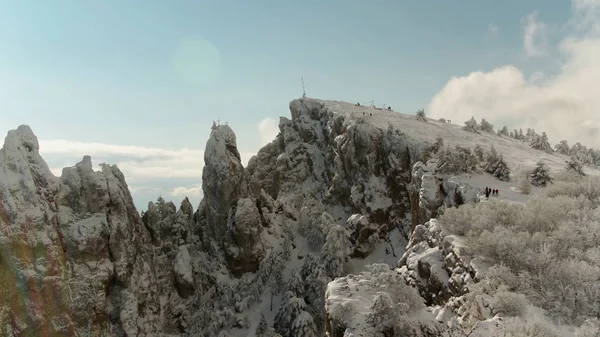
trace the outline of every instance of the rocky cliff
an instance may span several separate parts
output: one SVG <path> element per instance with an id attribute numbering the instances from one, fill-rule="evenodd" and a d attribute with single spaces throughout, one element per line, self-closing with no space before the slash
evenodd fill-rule
<path id="1" fill-rule="evenodd" d="M 258 323 L 260 308 L 273 284 L 285 284 L 297 274 L 288 266 L 301 264 L 307 249 L 318 255 L 331 233 L 348 233 L 351 256 L 342 257 L 336 270 L 342 270 L 349 258 L 364 258 L 387 240 L 391 231 L 397 230 L 408 237 L 412 233 L 410 250 L 422 246 L 421 227 L 441 209 L 472 200 L 472 193 L 466 187 L 446 178 L 439 178 L 425 165 L 417 163 L 423 144 L 390 125 L 386 128 L 375 127 L 364 119 L 336 113 L 317 100 L 301 99 L 290 102 L 291 119 L 281 117 L 279 135 L 250 160 L 247 169 L 242 166 L 234 132 L 227 126 L 215 126 L 206 145 L 203 184 L 204 198 L 196 211 L 186 198 L 179 206 L 161 199 L 151 203 L 141 216 L 135 208 L 124 177 L 116 166 L 103 165 L 100 172 L 93 171 L 89 155 L 73 167 L 65 168 L 59 178 L 53 176 L 40 156 L 37 139 L 28 126 L 22 126 L 8 133 L 0 155 L 0 238 L 3 248 L 0 254 L 0 331 L 7 336 L 31 335 L 36 331 L 45 331 L 47 336 L 214 336 L 226 330 L 254 331 Z M 317 258 L 307 258 L 299 277 L 305 282 L 305 289 L 293 288 L 295 296 L 302 297 L 308 313 L 297 316 L 314 320 L 317 331 L 323 331 L 324 289 L 321 285 L 332 267 Z M 405 263 L 407 270 L 420 273 L 412 279 L 408 271 L 402 274 L 420 290 L 431 283 L 431 267 L 419 261 L 415 264 Z M 284 270 L 283 276 L 277 278 L 277 270 Z M 328 256 L 327 261 L 337 261 L 335 256 Z M 281 300 L 282 289 L 274 294 Z M 300 249 L 306 240 L 309 247 Z"/>

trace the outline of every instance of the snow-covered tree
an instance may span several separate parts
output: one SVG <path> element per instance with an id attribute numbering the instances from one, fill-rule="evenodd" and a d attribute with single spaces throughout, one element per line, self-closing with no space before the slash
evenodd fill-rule
<path id="1" fill-rule="evenodd" d="M 556 152 L 563 155 L 569 155 L 570 149 L 567 140 L 562 140 L 555 146 L 554 151 Z"/>
<path id="2" fill-rule="evenodd" d="M 271 310 L 273 310 L 273 299 L 274 295 L 280 293 L 283 289 L 285 285 L 283 278 L 283 273 L 285 266 L 283 259 L 280 253 L 271 250 L 267 256 L 263 260 L 259 268 L 259 277 L 264 285 L 268 287 L 271 293 Z"/>
<path id="3" fill-rule="evenodd" d="M 301 269 L 300 274 L 304 281 L 305 289 L 304 298 L 307 305 L 307 310 L 313 317 L 317 326 L 318 331 L 322 331 L 325 317 L 325 291 L 330 280 L 326 275 L 324 268 L 318 259 L 313 254 L 309 254 Z"/>
<path id="4" fill-rule="evenodd" d="M 438 121 L 443 123 L 447 123 L 447 120 L 445 118 L 441 118 L 439 119 L 438 120 Z"/>
<path id="5" fill-rule="evenodd" d="M 298 337 L 317 337 L 317 329 L 312 316 L 306 311 L 302 311 L 295 319 L 292 324 L 291 329 L 291 336 Z"/>
<path id="6" fill-rule="evenodd" d="M 421 109 L 416 112 L 416 120 L 422 121 L 423 122 L 427 122 L 425 111 L 422 109 Z"/>
<path id="7" fill-rule="evenodd" d="M 306 236 L 309 246 L 314 249 L 321 249 L 327 235 L 329 228 L 335 224 L 333 217 L 329 213 L 325 212 L 318 213 L 304 207 L 301 212 L 301 216 L 306 223 L 304 226 L 302 233 Z M 305 217 L 308 220 L 304 220 Z"/>
<path id="8" fill-rule="evenodd" d="M 287 283 L 287 287 L 286 290 L 291 292 L 295 294 L 296 297 L 303 297 L 304 293 L 304 284 L 302 279 L 300 275 L 297 271 L 292 271 L 291 277 L 290 278 Z"/>
<path id="9" fill-rule="evenodd" d="M 352 245 L 350 241 L 350 236 L 346 229 L 339 225 L 331 227 L 327 236 L 326 241 L 322 249 L 321 257 L 323 261 L 327 275 L 333 278 L 343 276 L 344 264 L 348 259 L 352 251 Z"/>
<path id="10" fill-rule="evenodd" d="M 510 134 L 508 130 L 507 126 L 503 126 L 501 130 L 498 131 L 498 133 L 499 135 L 510 136 Z"/>
<path id="11" fill-rule="evenodd" d="M 268 337 L 269 327 L 269 326 L 263 313 L 261 313 L 261 317 L 258 325 L 255 332 L 255 336 L 258 337 Z"/>
<path id="12" fill-rule="evenodd" d="M 552 183 L 552 179 L 550 176 L 549 170 L 545 164 L 541 161 L 539 161 L 536 166 L 532 171 L 529 179 L 532 185 L 539 187 L 544 187 Z"/>
<path id="13" fill-rule="evenodd" d="M 571 157 L 568 161 L 565 161 L 566 164 L 565 169 L 567 172 L 578 175 L 579 176 L 585 176 L 581 162 L 578 161 L 575 157 Z"/>
<path id="14" fill-rule="evenodd" d="M 472 153 L 470 149 L 460 146 L 456 146 L 454 149 L 447 147 L 440 150 L 435 157 L 437 160 L 437 172 L 442 173 L 470 172 L 476 168 L 478 161 L 476 155 Z"/>
<path id="15" fill-rule="evenodd" d="M 477 143 L 473 151 L 475 156 L 476 157 L 478 162 L 483 162 L 484 160 L 484 151 L 482 147 L 478 144 Z"/>
<path id="16" fill-rule="evenodd" d="M 274 327 L 276 332 L 280 334 L 284 337 L 294 337 L 291 330 L 292 324 L 294 321 L 306 307 L 305 301 L 301 298 L 297 298 L 291 294 L 287 293 L 275 317 L 274 322 Z"/>
<path id="17" fill-rule="evenodd" d="M 421 154 L 421 161 L 425 163 L 427 163 L 430 159 L 435 158 L 435 155 L 443 148 L 444 142 L 442 138 L 441 137 L 437 137 L 434 143 L 429 145 L 425 146 Z"/>
<path id="18" fill-rule="evenodd" d="M 543 137 L 539 135 L 535 135 L 531 136 L 530 140 L 529 145 L 531 148 L 549 153 L 550 153 L 554 152 L 551 146 L 546 139 L 546 142 Z"/>
<path id="19" fill-rule="evenodd" d="M 477 123 L 473 116 L 471 119 L 463 123 L 466 125 L 463 128 L 463 130 L 474 133 L 479 133 L 478 128 L 479 130 L 479 125 L 478 127 Z"/>
<path id="20" fill-rule="evenodd" d="M 480 127 L 482 131 L 487 132 L 494 133 L 494 128 L 492 124 L 488 122 L 485 118 L 482 118 Z"/>
<path id="21" fill-rule="evenodd" d="M 504 160 L 501 154 L 499 156 L 495 154 L 490 152 L 487 161 L 486 159 L 487 164 L 484 170 L 492 175 L 498 179 L 502 181 L 510 181 L 510 170 L 508 166 Z M 495 150 L 492 146 L 492 149 L 495 153 Z"/>

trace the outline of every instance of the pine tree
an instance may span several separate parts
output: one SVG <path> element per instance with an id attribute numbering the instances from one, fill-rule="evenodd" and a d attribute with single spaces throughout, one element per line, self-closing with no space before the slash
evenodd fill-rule
<path id="1" fill-rule="evenodd" d="M 554 151 L 560 154 L 567 155 L 569 155 L 570 149 L 567 140 L 562 140 L 555 146 Z"/>
<path id="2" fill-rule="evenodd" d="M 508 130 L 507 126 L 503 126 L 501 130 L 499 130 L 499 134 L 502 135 L 506 136 L 510 136 L 510 134 Z"/>
<path id="3" fill-rule="evenodd" d="M 292 296 L 286 293 L 286 298 L 282 303 L 278 312 L 275 317 L 275 322 L 274 327 L 277 333 L 281 334 L 284 337 L 292 337 L 294 336 L 291 331 L 292 325 L 294 321 L 300 314 L 305 309 L 306 305 L 303 299 Z"/>
<path id="4" fill-rule="evenodd" d="M 259 276 L 263 283 L 265 285 L 269 287 L 271 294 L 271 312 L 273 309 L 273 299 L 274 295 L 279 293 L 283 290 L 284 284 L 283 277 L 283 273 L 285 266 L 281 254 L 271 251 L 267 256 L 261 263 L 259 270 Z"/>
<path id="5" fill-rule="evenodd" d="M 477 123 L 473 116 L 469 121 L 464 122 L 465 126 L 464 125 L 463 130 L 474 133 L 479 133 L 478 128 L 479 130 L 479 125 L 478 127 Z"/>
<path id="6" fill-rule="evenodd" d="M 296 297 L 303 297 L 304 295 L 304 284 L 301 277 L 299 273 L 295 271 L 292 271 L 292 275 L 288 281 L 286 290 L 291 292 L 295 294 Z"/>
<path id="7" fill-rule="evenodd" d="M 487 132 L 494 133 L 494 129 L 493 125 L 483 118 L 482 117 L 481 123 L 481 127 L 480 125 L 481 130 Z"/>
<path id="8" fill-rule="evenodd" d="M 308 312 L 302 311 L 296 318 L 293 322 L 291 328 L 291 335 L 295 337 L 317 337 L 317 329 L 312 316 Z"/>
<path id="9" fill-rule="evenodd" d="M 539 161 L 536 166 L 532 171 L 530 175 L 530 181 L 532 185 L 539 187 L 544 187 L 552 183 L 552 180 L 549 173 L 549 170 L 543 162 Z"/>
<path id="10" fill-rule="evenodd" d="M 484 169 L 486 172 L 491 174 L 498 179 L 502 181 L 510 181 L 510 170 L 503 158 L 502 154 L 498 155 L 494 147 L 492 146 L 490 151 L 487 155 L 486 160 L 486 165 Z"/>
<path id="11" fill-rule="evenodd" d="M 255 336 L 258 337 L 268 337 L 269 327 L 269 326 L 263 313 L 261 313 L 261 317 L 259 323 L 255 332 Z"/>
<path id="12" fill-rule="evenodd" d="M 549 153 L 550 153 L 554 152 L 551 146 L 548 142 L 546 137 L 535 134 L 533 134 L 530 138 L 530 142 L 529 144 L 531 148 Z"/>
<path id="13" fill-rule="evenodd" d="M 425 116 L 425 111 L 422 109 L 421 109 L 416 112 L 416 120 L 422 121 L 423 122 L 427 122 L 426 115 Z"/>
<path id="14" fill-rule="evenodd" d="M 350 242 L 350 236 L 344 227 L 337 225 L 330 229 L 326 239 L 326 242 L 323 247 L 321 256 L 324 263 L 327 275 L 333 278 L 342 276 L 343 274 L 344 264 L 350 255 L 352 246 Z"/>
<path id="15" fill-rule="evenodd" d="M 585 174 L 583 171 L 583 167 L 581 163 L 574 157 L 571 157 L 570 160 L 566 161 L 566 165 L 565 167 L 566 171 L 580 176 L 585 176 Z"/>

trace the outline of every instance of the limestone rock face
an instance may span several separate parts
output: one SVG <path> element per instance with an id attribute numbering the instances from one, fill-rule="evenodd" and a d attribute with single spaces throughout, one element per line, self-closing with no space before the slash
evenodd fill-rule
<path id="1" fill-rule="evenodd" d="M 281 117 L 279 125 L 280 132 L 275 140 L 261 149 L 258 154 L 250 159 L 247 170 L 250 192 L 254 195 L 260 195 L 261 188 L 273 198 L 296 209 L 294 217 L 300 216 L 298 210 L 316 204 L 323 209 L 315 213 L 320 214 L 325 211 L 331 214 L 340 214 L 340 210 L 345 214 L 334 221 L 347 226 L 346 220 L 353 214 L 363 214 L 366 218 L 353 228 L 352 239 L 355 244 L 354 256 L 368 255 L 371 245 L 367 241 L 373 234 L 384 238 L 391 229 L 404 226 L 404 217 L 410 210 L 408 184 L 411 180 L 411 169 L 418 152 L 418 145 L 400 131 L 390 126 L 386 131 L 367 123 L 363 118 L 348 118 L 344 115 L 335 113 L 318 100 L 300 99 L 290 102 L 291 119 Z"/>
<path id="2" fill-rule="evenodd" d="M 245 173 L 237 147 L 235 134 L 228 125 L 222 125 L 214 128 L 207 143 L 204 159 L 203 180 L 204 199 L 198 217 L 203 217 L 205 230 L 208 238 L 217 243 L 224 252 L 231 271 L 238 277 L 247 272 L 254 272 L 258 269 L 260 261 L 265 253 L 260 234 L 262 230 L 262 224 L 259 210 L 256 201 L 250 195 Z"/>

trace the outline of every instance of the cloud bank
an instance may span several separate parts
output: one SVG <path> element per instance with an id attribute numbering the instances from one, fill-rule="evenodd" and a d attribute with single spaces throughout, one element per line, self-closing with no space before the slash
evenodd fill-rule
<path id="1" fill-rule="evenodd" d="M 533 128 L 539 133 L 546 131 L 552 143 L 566 138 L 570 144 L 578 141 L 587 146 L 600 148 L 600 96 L 597 91 L 600 86 L 600 0 L 573 0 L 570 20 L 566 22 L 562 31 L 563 35 L 555 47 L 557 51 L 554 55 L 548 55 L 551 46 L 546 46 L 546 25 L 538 19 L 536 11 L 523 19 L 523 53 L 529 57 L 559 59 L 560 65 L 557 74 L 550 76 L 537 72 L 527 78 L 523 71 L 513 65 L 502 66 L 488 72 L 474 72 L 465 76 L 452 78 L 431 100 L 428 107 L 429 115 L 434 118 L 448 118 L 460 124 L 473 116 L 477 119 L 485 118 L 494 124 L 496 128 L 506 125 L 510 128 Z"/>
<path id="2" fill-rule="evenodd" d="M 124 174 L 138 209 L 146 209 L 148 201 L 154 201 L 158 196 L 162 196 L 167 200 L 171 200 L 177 204 L 187 196 L 194 206 L 198 205 L 202 196 L 202 172 L 204 165 L 204 150 L 185 148 L 176 150 L 135 146 L 129 146 L 99 143 L 88 143 L 63 140 L 40 140 L 40 152 L 56 176 L 60 176 L 64 167 L 69 167 L 80 161 L 84 155 L 90 155 L 96 168 L 101 163 L 116 164 Z M 255 152 L 241 152 L 242 163 L 246 165 Z"/>

